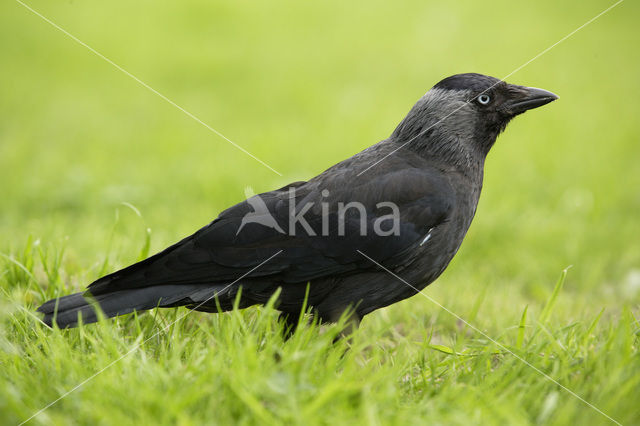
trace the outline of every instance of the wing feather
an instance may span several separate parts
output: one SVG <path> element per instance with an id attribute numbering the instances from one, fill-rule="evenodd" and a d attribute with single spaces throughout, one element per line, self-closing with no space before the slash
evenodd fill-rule
<path id="1" fill-rule="evenodd" d="M 221 283 L 235 280 L 280 250 L 280 254 L 248 275 L 248 279 L 262 277 L 289 283 L 306 282 L 320 277 L 341 274 L 372 268 L 371 262 L 366 262 L 357 250 L 365 252 L 391 268 L 409 260 L 406 254 L 417 245 L 429 230 L 446 220 L 455 202 L 451 188 L 436 171 L 425 168 L 408 168 L 387 168 L 385 173 L 378 173 L 372 178 L 358 177 L 343 167 L 321 175 L 307 182 L 297 182 L 277 190 L 258 195 L 283 232 L 275 228 L 256 223 L 242 223 L 244 217 L 253 211 L 252 205 L 246 200 L 222 212 L 218 218 L 192 235 L 151 257 L 100 279 L 89 286 L 89 291 L 94 295 L 117 290 L 161 285 Z M 382 201 L 396 204 L 400 213 L 398 235 L 377 235 L 374 231 L 375 221 L 391 212 L 379 206 Z M 337 235 L 339 205 L 357 201 L 364 207 L 366 214 L 366 235 L 361 235 L 359 214 L 354 208 L 345 214 L 344 235 Z M 290 202 L 299 208 L 313 203 L 304 217 L 316 235 L 309 235 L 298 225 L 294 234 L 290 228 Z M 328 220 L 330 234 L 322 235 L 323 220 Z"/>

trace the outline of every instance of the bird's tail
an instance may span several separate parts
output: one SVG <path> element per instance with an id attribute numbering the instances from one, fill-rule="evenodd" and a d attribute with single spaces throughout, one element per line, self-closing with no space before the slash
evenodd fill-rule
<path id="1" fill-rule="evenodd" d="M 78 326 L 79 317 L 83 323 L 92 323 L 98 321 L 98 309 L 108 318 L 126 314 L 136 311 L 143 311 L 159 307 L 168 307 L 187 306 L 191 308 L 197 308 L 199 304 L 214 305 L 219 292 L 226 292 L 225 286 L 197 285 L 159 285 L 148 287 L 116 291 L 104 293 L 94 297 L 88 292 L 82 292 L 47 301 L 36 310 L 44 315 L 43 322 L 50 327 L 55 323 L 60 329 Z"/>

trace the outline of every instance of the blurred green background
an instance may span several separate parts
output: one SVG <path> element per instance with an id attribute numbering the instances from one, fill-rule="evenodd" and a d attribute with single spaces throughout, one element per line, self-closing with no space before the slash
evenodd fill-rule
<path id="1" fill-rule="evenodd" d="M 478 72 L 502 78 L 614 3 L 608 1 L 532 2 L 494 1 L 303 2 L 137 1 L 28 1 L 29 5 L 280 172 L 280 177 L 12 0 L 0 3 L 0 249 L 6 254 L 22 251 L 30 235 L 45 247 L 66 247 L 62 284 L 70 290 L 81 288 L 98 276 L 107 256 L 112 269 L 135 261 L 144 242 L 145 228 L 151 228 L 151 252 L 157 251 L 212 220 L 221 210 L 243 199 L 245 186 L 260 192 L 315 175 L 339 161 L 388 136 L 418 98 L 443 77 L 462 72 Z M 597 315 L 603 307 L 613 321 L 626 305 L 637 312 L 640 298 L 640 53 L 640 3 L 628 0 L 508 78 L 511 83 L 540 87 L 557 93 L 561 100 L 517 118 L 499 139 L 487 161 L 485 186 L 475 221 L 457 257 L 439 281 L 427 289 L 430 295 L 464 318 L 482 302 L 473 319 L 481 329 L 501 329 L 517 325 L 525 305 L 540 310 L 561 270 L 572 264 L 557 309 L 564 324 Z M 383 328 L 397 323 L 436 322 L 445 314 L 424 298 L 417 297 L 366 317 L 362 328 Z M 2 296 L 28 305 L 40 302 L 38 294 L 16 285 Z M 142 218 L 121 203 L 135 205 Z"/>

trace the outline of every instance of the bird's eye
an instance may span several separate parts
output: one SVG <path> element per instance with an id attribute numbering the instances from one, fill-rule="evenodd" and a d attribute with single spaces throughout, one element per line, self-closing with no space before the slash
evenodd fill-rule
<path id="1" fill-rule="evenodd" d="M 480 104 L 485 105 L 489 104 L 491 100 L 490 96 L 485 94 L 482 94 L 477 97 L 477 100 Z"/>

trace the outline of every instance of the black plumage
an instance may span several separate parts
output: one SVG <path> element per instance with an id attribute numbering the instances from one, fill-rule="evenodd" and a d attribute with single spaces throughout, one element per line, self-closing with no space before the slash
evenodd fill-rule
<path id="1" fill-rule="evenodd" d="M 160 307 L 184 306 L 201 311 L 214 312 L 231 309 L 241 288 L 240 307 L 266 303 L 279 287 L 278 309 L 292 317 L 299 313 L 309 284 L 308 304 L 322 321 L 335 321 L 345 310 L 352 309 L 351 319 L 356 323 L 368 313 L 411 296 L 437 278 L 445 269 L 459 248 L 474 216 L 482 185 L 484 161 L 497 136 L 514 116 L 558 98 L 548 91 L 507 84 L 497 79 L 479 74 L 459 74 L 443 80 L 423 96 L 389 137 L 305 182 L 299 182 L 251 198 L 224 211 L 210 224 L 154 256 L 98 279 L 86 291 L 46 302 L 39 309 L 46 324 L 67 327 L 76 326 L 80 314 L 85 322 L 95 322 L 96 314 L 90 300 L 94 300 L 108 317 Z M 364 254 L 415 285 L 410 287 L 367 259 Z M 355 208 L 344 209 L 348 202 Z"/>

